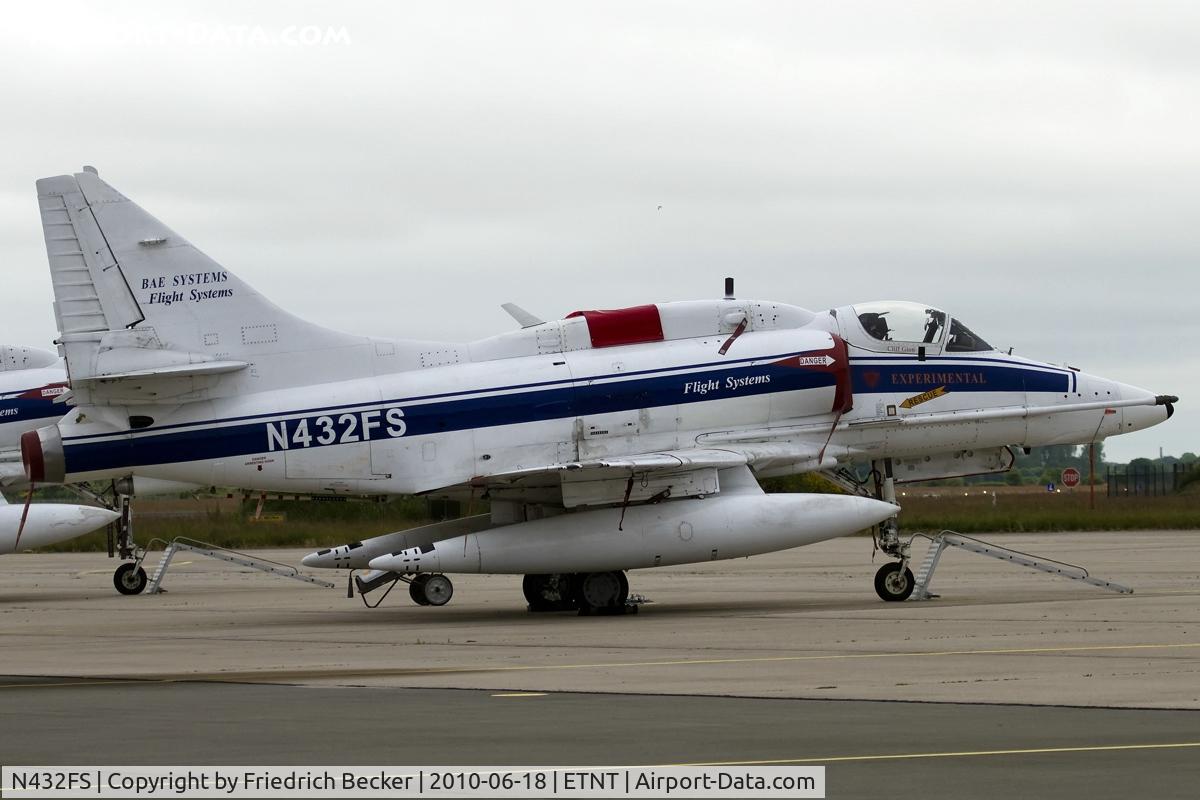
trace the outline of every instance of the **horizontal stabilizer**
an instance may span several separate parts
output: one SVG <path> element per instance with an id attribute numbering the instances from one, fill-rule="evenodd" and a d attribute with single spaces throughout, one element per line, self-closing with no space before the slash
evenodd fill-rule
<path id="1" fill-rule="evenodd" d="M 76 382 L 97 381 L 110 381 L 134 379 L 143 380 L 149 378 L 172 378 L 221 374 L 242 370 L 249 366 L 248 362 L 234 361 L 213 361 L 199 363 L 178 365 L 115 373 L 99 374 L 75 379 Z"/>

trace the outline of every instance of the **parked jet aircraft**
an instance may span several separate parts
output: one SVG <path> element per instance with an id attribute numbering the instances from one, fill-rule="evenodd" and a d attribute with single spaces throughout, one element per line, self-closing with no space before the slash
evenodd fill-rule
<path id="1" fill-rule="evenodd" d="M 67 390 L 66 373 L 59 357 L 52 353 L 32 348 L 0 345 L 0 486 L 26 482 L 19 452 L 19 436 L 61 416 L 70 409 L 54 402 Z M 0 494 L 0 554 L 12 553 L 21 548 L 34 548 L 65 541 L 90 532 L 114 520 L 119 515 L 107 509 L 84 505 L 58 504 L 9 505 Z"/>
<path id="2" fill-rule="evenodd" d="M 120 514 L 108 509 L 94 506 L 56 503 L 41 503 L 25 505 L 9 504 L 0 494 L 0 554 L 8 554 L 23 549 L 40 547 L 68 540 L 88 533 L 116 520 Z"/>
<path id="3" fill-rule="evenodd" d="M 629 569 L 732 558 L 794 547 L 882 523 L 882 548 L 895 559 L 876 576 L 876 590 L 887 600 L 907 598 L 914 582 L 895 520 L 895 482 L 1007 470 L 1013 461 L 1009 447 L 1088 442 L 1158 424 L 1170 416 L 1174 399 L 1075 370 L 999 353 L 958 319 L 928 305 L 899 302 L 866 303 L 818 312 L 779 302 L 736 299 L 728 283 L 725 299 L 651 304 L 613 311 L 582 311 L 548 323 L 514 307 L 521 329 L 472 343 L 372 339 L 328 331 L 284 312 L 85 168 L 84 172 L 39 180 L 37 188 L 74 408 L 62 421 L 23 436 L 23 465 L 33 481 L 72 481 L 137 473 L 169 480 L 286 492 L 434 494 L 488 499 L 491 513 L 322 550 L 304 559 L 307 566 L 375 569 L 359 589 L 403 579 L 417 603 L 441 605 L 453 594 L 448 572 L 521 573 L 531 610 L 579 606 L 584 611 L 624 607 Z M 813 471 L 841 480 L 857 494 L 765 494 L 756 479 Z M 872 478 L 860 482 L 843 468 L 858 461 L 873 464 Z"/>
<path id="4" fill-rule="evenodd" d="M 65 368 L 60 357 L 53 353 L 35 348 L 0 345 L 0 486 L 25 481 L 19 450 L 20 436 L 64 415 L 70 409 L 57 400 L 67 391 L 67 378 Z"/>

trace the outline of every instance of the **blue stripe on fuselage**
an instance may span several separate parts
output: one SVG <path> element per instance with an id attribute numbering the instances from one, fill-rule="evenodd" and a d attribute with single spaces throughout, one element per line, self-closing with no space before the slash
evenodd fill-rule
<path id="1" fill-rule="evenodd" d="M 12 423 L 25 422 L 54 417 L 61 418 L 66 413 L 67 409 L 53 402 L 54 397 L 36 398 L 10 396 L 9 399 L 0 399 L 0 425 Z M 22 393 L 38 391 L 38 389 L 32 389 Z"/>
<path id="2" fill-rule="evenodd" d="M 983 360 L 931 359 L 924 361 L 909 360 L 896 363 L 864 364 L 859 362 L 883 360 L 876 357 L 852 358 L 851 373 L 854 394 L 887 393 L 921 393 L 941 387 L 953 392 L 1070 392 L 1071 373 L 1046 371 L 1011 363 L 1005 366 L 995 366 L 989 363 L 972 363 Z"/>
<path id="3" fill-rule="evenodd" d="M 716 367 L 723 368 L 779 361 L 796 356 L 808 355 L 813 351 L 791 352 L 733 360 L 680 365 L 671 367 L 585 376 L 532 383 L 517 384 L 441 393 L 388 400 L 291 410 L 284 412 L 274 412 L 225 418 L 199 423 L 194 422 L 163 425 L 154 427 L 153 432 L 184 428 L 193 428 L 203 424 L 275 419 L 285 416 L 331 414 L 388 406 L 400 405 L 406 408 L 408 404 L 433 400 L 454 399 L 509 391 L 556 387 L 567 389 L 584 383 L 615 379 L 626 380 L 632 377 L 648 375 L 683 377 L 683 371 Z M 110 432 L 67 437 L 68 441 L 76 442 L 91 439 L 107 438 L 117 435 Z"/>
<path id="4" fill-rule="evenodd" d="M 566 386 L 485 396 L 462 396 L 452 399 L 409 405 L 403 400 L 370 405 L 373 409 L 382 406 L 402 409 L 406 436 L 411 436 L 602 414 L 606 413 L 835 386 L 834 373 L 785 366 L 775 363 L 759 363 L 712 371 L 684 373 L 595 383 L 585 379 Z M 246 423 L 159 433 L 149 430 L 136 433 L 136 437 L 105 441 L 66 441 L 66 462 L 68 473 L 82 473 L 127 467 L 213 459 L 270 452 L 268 425 L 280 426 L 279 418 L 307 412 L 279 412 L 266 419 Z M 362 419 L 340 427 L 341 409 L 356 409 L 351 416 L 361 415 L 362 404 L 348 404 L 337 409 L 322 409 L 322 416 L 331 418 L 338 436 L 327 443 L 311 441 L 308 448 L 340 444 L 344 430 L 351 424 L 361 436 Z M 381 424 L 369 432 L 372 440 L 390 439 L 387 425 Z M 315 437 L 321 428 L 313 418 L 306 426 L 306 435 Z M 292 418 L 285 427 L 290 440 L 301 420 Z M 733 386 L 730 381 L 765 378 L 769 380 Z"/>

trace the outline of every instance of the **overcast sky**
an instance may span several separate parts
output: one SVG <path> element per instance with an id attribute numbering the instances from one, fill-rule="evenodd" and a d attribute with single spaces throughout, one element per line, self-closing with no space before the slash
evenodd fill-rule
<path id="1" fill-rule="evenodd" d="M 56 331 L 33 181 L 94 164 L 105 179 L 285 308 L 327 326 L 375 336 L 471 339 L 512 327 L 498 303 L 512 300 L 547 318 L 589 308 L 719 296 L 725 274 L 737 276 L 739 296 L 778 300 L 816 309 L 879 298 L 913 299 L 946 308 L 994 345 L 1183 397 L 1170 423 L 1106 443 L 1111 458 L 1200 450 L 1200 3 L 638 3 L 24 3 L 7 7 L 0 33 L 0 342 L 48 346 Z"/>

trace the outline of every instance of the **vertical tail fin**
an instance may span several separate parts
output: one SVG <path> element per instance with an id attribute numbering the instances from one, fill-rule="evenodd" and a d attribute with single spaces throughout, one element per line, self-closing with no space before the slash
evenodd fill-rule
<path id="1" fill-rule="evenodd" d="M 55 298 L 55 309 L 62 348 L 78 402 L 85 403 L 117 402 L 121 377 L 136 373 L 144 383 L 147 373 L 168 375 L 174 386 L 142 393 L 150 400 L 192 400 L 212 396 L 220 381 L 222 395 L 245 389 L 249 379 L 255 390 L 284 388 L 310 378 L 317 367 L 330 381 L 372 375 L 372 341 L 320 328 L 283 311 L 175 232 L 100 179 L 94 170 L 85 167 L 83 172 L 37 180 L 37 190 Z M 254 362 L 253 376 L 244 368 Z"/>

